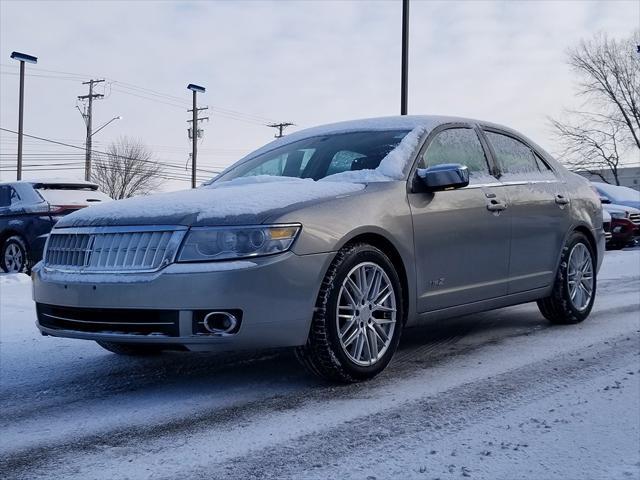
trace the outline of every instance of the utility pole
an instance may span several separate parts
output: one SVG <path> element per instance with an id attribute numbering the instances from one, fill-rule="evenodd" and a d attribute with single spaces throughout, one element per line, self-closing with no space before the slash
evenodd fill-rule
<path id="1" fill-rule="evenodd" d="M 409 43 L 409 0 L 403 0 L 402 7 L 402 47 L 401 70 L 401 115 L 407 115 L 408 93 L 408 65 L 409 59 L 408 55 Z"/>
<path id="2" fill-rule="evenodd" d="M 99 99 L 105 96 L 101 94 L 93 94 L 93 87 L 95 84 L 104 82 L 104 79 L 96 80 L 93 79 L 83 83 L 83 85 L 89 85 L 89 95 L 78 96 L 78 100 L 88 100 L 88 104 L 84 113 L 81 112 L 85 121 L 86 127 L 86 136 L 85 169 L 85 180 L 90 182 L 91 176 L 91 161 L 92 139 L 93 132 L 92 131 L 92 104 L 94 98 Z"/>
<path id="3" fill-rule="evenodd" d="M 268 124 L 267 127 L 273 128 L 277 128 L 278 132 L 275 136 L 275 138 L 279 138 L 283 137 L 283 129 L 289 126 L 294 126 L 296 125 L 290 122 L 284 122 L 282 123 L 276 123 Z"/>
<path id="4" fill-rule="evenodd" d="M 14 51 L 11 54 L 11 58 L 20 61 L 19 99 L 19 109 L 18 132 L 17 172 L 17 179 L 18 181 L 22 179 L 23 151 L 23 131 L 24 97 L 24 86 L 25 66 L 25 62 L 37 64 L 37 57 Z"/>
<path id="5" fill-rule="evenodd" d="M 191 127 L 192 151 L 191 157 L 192 167 L 192 188 L 196 188 L 196 168 L 197 152 L 198 130 L 198 124 L 199 120 L 209 119 L 207 117 L 199 119 L 198 116 L 198 111 L 207 109 L 209 107 L 199 108 L 197 106 L 197 92 L 204 93 L 206 88 L 194 84 L 190 84 L 186 87 L 192 91 L 192 100 L 193 104 L 192 109 L 187 111 L 192 112 Z"/>

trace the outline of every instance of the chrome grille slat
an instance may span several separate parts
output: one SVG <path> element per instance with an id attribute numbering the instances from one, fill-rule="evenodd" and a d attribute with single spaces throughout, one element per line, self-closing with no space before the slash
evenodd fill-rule
<path id="1" fill-rule="evenodd" d="M 44 263 L 46 269 L 73 272 L 143 272 L 156 271 L 174 260 L 178 248 L 186 231 L 186 227 L 88 227 L 53 230 L 47 244 Z"/>

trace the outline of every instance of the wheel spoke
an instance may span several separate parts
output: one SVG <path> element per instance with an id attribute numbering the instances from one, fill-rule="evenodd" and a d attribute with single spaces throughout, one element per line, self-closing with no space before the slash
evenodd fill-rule
<path id="1" fill-rule="evenodd" d="M 370 325 L 367 331 L 369 341 L 371 357 L 372 360 L 376 360 L 378 357 L 379 348 L 378 350 L 378 342 L 376 334 L 373 325 Z"/>
<path id="2" fill-rule="evenodd" d="M 365 267 L 363 265 L 363 267 L 357 270 L 357 274 L 358 286 L 360 291 L 361 297 L 361 299 L 363 299 L 366 291 L 367 291 L 367 283 Z"/>
<path id="3" fill-rule="evenodd" d="M 353 330 L 353 331 L 346 340 L 343 341 L 343 344 L 345 348 L 346 348 L 354 342 L 358 337 L 359 329 L 357 328 Z"/>
<path id="4" fill-rule="evenodd" d="M 374 359 L 373 355 L 372 354 L 372 349 L 368 333 L 368 329 L 364 328 L 362 332 L 366 349 L 363 349 L 363 353 L 366 353 L 366 360 L 370 365 Z"/>
<path id="5" fill-rule="evenodd" d="M 343 329 L 340 333 L 340 338 L 342 338 L 346 335 L 356 322 L 357 321 L 355 316 L 351 316 L 349 320 L 347 322 Z"/>
<path id="6" fill-rule="evenodd" d="M 353 310 L 357 309 L 358 302 L 356 301 L 351 293 L 348 288 L 344 288 L 343 290 L 343 294 L 347 297 L 347 300 L 351 309 Z"/>
<path id="7" fill-rule="evenodd" d="M 347 285 L 352 289 L 358 300 L 360 300 L 363 296 L 362 292 L 360 288 L 351 278 L 347 278 Z M 356 300 L 351 293 L 348 288 L 344 289 L 344 290 L 349 296 L 351 300 L 353 305 L 356 306 L 358 302 Z"/>
<path id="8" fill-rule="evenodd" d="M 383 345 L 387 343 L 389 339 L 383 328 L 379 326 L 380 325 L 375 323 L 372 325 L 372 329 L 377 336 L 381 341 Z"/>
<path id="9" fill-rule="evenodd" d="M 364 336 L 361 329 L 358 330 L 357 340 L 355 348 L 354 357 L 356 360 L 360 361 L 362 355 L 364 344 Z"/>
<path id="10" fill-rule="evenodd" d="M 367 300 L 372 301 L 378 297 L 380 289 L 381 282 L 382 280 L 382 276 L 380 272 L 376 270 L 373 275 L 372 281 L 368 292 L 367 293 Z"/>

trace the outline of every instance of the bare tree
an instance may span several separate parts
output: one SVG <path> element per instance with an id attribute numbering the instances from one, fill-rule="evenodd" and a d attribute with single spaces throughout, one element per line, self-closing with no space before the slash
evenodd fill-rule
<path id="1" fill-rule="evenodd" d="M 92 181 L 96 182 L 104 192 L 114 199 L 128 198 L 137 195 L 147 194 L 158 188 L 161 182 L 162 166 L 152 159 L 152 152 L 143 144 L 139 141 L 128 137 L 123 137 L 110 144 L 105 154 L 98 155 L 94 163 L 94 167 L 92 171 Z"/>
<path id="2" fill-rule="evenodd" d="M 637 50 L 640 43 L 640 31 L 636 31 L 629 38 L 622 40 L 609 39 L 605 34 L 598 34 L 589 40 L 583 41 L 576 47 L 569 51 L 568 62 L 580 77 L 578 93 L 589 107 L 588 111 L 574 110 L 567 111 L 565 120 L 550 120 L 563 148 L 562 154 L 564 162 L 571 168 L 599 176 L 605 182 L 611 181 L 603 172 L 609 171 L 615 183 L 619 184 L 618 170 L 627 155 L 637 157 L 640 152 L 640 54 Z"/>

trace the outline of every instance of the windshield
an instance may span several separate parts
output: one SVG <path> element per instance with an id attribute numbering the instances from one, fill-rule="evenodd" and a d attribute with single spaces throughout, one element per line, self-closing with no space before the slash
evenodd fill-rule
<path id="1" fill-rule="evenodd" d="M 596 187 L 600 192 L 602 194 L 608 198 L 613 201 L 613 203 L 617 202 L 632 201 L 640 201 L 640 192 L 633 189 L 627 187 L 610 185 L 598 183 L 597 182 Z"/>
<path id="2" fill-rule="evenodd" d="M 102 192 L 90 189 L 58 189 L 38 188 L 37 191 L 46 201 L 53 205 L 89 205 L 92 203 L 96 203 L 110 200 L 112 199 Z"/>
<path id="3" fill-rule="evenodd" d="M 319 179 L 342 172 L 377 168 L 384 157 L 397 146 L 411 130 L 398 130 L 394 131 L 370 131 L 343 133 L 312 137 L 293 142 L 256 156 L 236 166 L 216 179 L 216 182 L 259 175 Z"/>

